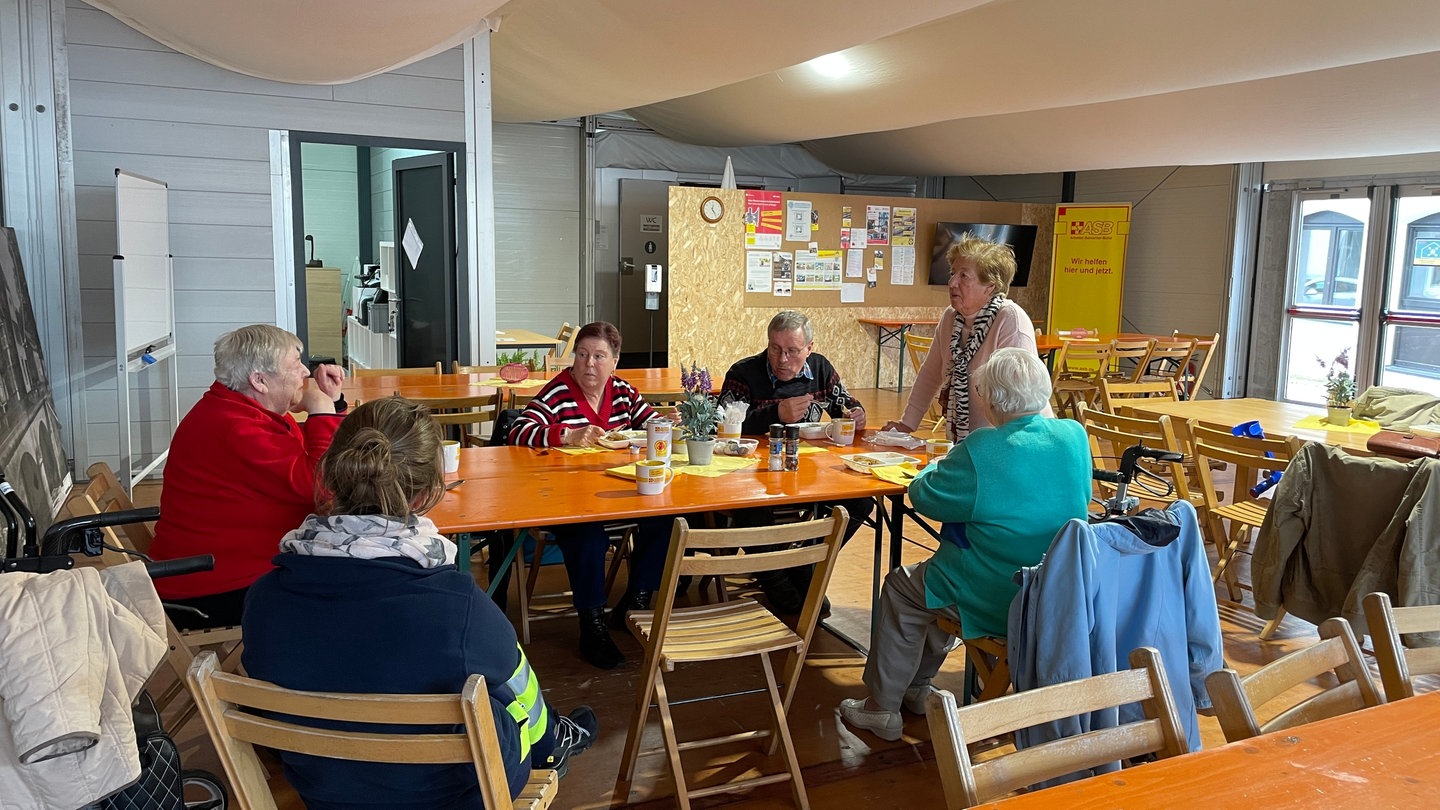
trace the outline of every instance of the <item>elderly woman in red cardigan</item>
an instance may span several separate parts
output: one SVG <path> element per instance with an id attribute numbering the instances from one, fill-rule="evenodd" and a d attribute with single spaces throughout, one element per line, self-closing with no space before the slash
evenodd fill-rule
<path id="1" fill-rule="evenodd" d="M 248 587 L 271 568 L 281 538 L 315 510 L 315 469 L 340 423 L 345 404 L 341 390 L 343 371 L 334 365 L 320 365 L 311 373 L 303 359 L 303 343 L 293 334 L 274 325 L 256 324 L 225 333 L 214 343 L 215 381 L 181 421 L 175 433 L 165 465 L 160 517 L 149 553 L 158 560 L 213 553 L 216 566 L 210 571 L 156 580 L 161 599 L 199 611 L 172 611 L 173 622 L 183 630 L 239 624 Z M 310 418 L 299 424 L 290 413 L 304 411 Z"/>

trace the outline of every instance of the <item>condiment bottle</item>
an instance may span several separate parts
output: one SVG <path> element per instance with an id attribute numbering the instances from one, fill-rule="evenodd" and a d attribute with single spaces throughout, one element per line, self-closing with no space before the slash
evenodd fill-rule
<path id="1" fill-rule="evenodd" d="M 784 469 L 784 436 L 785 426 L 779 423 L 769 425 L 769 446 L 768 469 L 772 471 L 780 471 Z"/>
<path id="2" fill-rule="evenodd" d="M 789 471 L 798 471 L 798 463 L 800 436 L 800 427 L 796 425 L 787 425 L 784 429 L 784 470 Z"/>

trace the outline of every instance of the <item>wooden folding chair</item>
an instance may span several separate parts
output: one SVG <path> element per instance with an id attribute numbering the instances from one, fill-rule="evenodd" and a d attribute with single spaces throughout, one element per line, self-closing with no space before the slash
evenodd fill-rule
<path id="1" fill-rule="evenodd" d="M 196 710 L 184 686 L 186 673 L 197 656 L 204 650 L 217 651 L 223 656 L 223 667 L 233 671 L 239 667 L 241 650 L 241 627 L 234 626 L 182 631 L 177 629 L 167 614 L 165 618 L 168 646 L 165 660 L 176 679 L 154 698 L 161 712 L 176 712 L 167 725 L 174 734 L 190 720 Z M 117 533 L 110 526 L 100 529 L 105 544 L 110 547 L 92 563 L 98 567 L 128 562 L 139 558 L 136 550 L 129 543 L 128 535 Z M 60 518 L 103 514 L 101 508 L 82 491 L 70 500 L 60 514 Z M 106 462 L 97 462 L 91 469 L 102 466 L 108 471 Z"/>
<path id="2" fill-rule="evenodd" d="M 1121 383 L 1137 383 L 1146 368 L 1156 340 L 1148 338 L 1124 339 L 1117 338 L 1113 343 L 1113 350 L 1109 367 L 1103 379 Z"/>
<path id="3" fill-rule="evenodd" d="M 1194 339 L 1194 347 L 1192 355 L 1178 376 L 1179 393 L 1181 400 L 1195 400 L 1202 391 L 1208 369 L 1218 344 L 1219 332 L 1208 335 L 1183 333 L 1176 330 L 1173 334 L 1174 339 Z"/>
<path id="4" fill-rule="evenodd" d="M 1155 399 L 1167 401 L 1177 401 L 1177 397 L 1174 383 L 1166 381 L 1121 382 L 1108 379 L 1100 379 L 1100 403 L 1103 410 L 1113 413 L 1119 413 L 1121 408 L 1128 404 L 1127 400 L 1142 399 Z"/>
<path id="5" fill-rule="evenodd" d="M 70 497 L 75 498 L 82 494 L 90 498 L 100 513 L 131 510 L 135 508 L 133 501 L 108 463 L 101 461 L 90 465 L 86 471 L 89 480 L 83 489 Z M 118 526 L 128 541 L 127 548 L 147 554 L 154 537 L 153 524 L 146 522 Z"/>
<path id="6" fill-rule="evenodd" d="M 483 435 L 483 426 L 496 422 L 500 408 L 500 393 L 462 397 L 430 398 L 416 398 L 411 401 L 426 405 L 437 423 L 443 426 L 458 426 L 461 444 L 466 447 L 484 447 L 488 441 L 488 436 Z"/>
<path id="7" fill-rule="evenodd" d="M 494 717 L 483 676 L 470 674 L 461 695 L 362 694 L 296 691 L 272 683 L 220 671 L 213 653 L 204 653 L 188 671 L 188 682 L 240 806 L 246 810 L 276 810 L 277 806 L 267 783 L 267 771 L 256 756 L 256 746 L 336 759 L 380 763 L 473 764 L 484 805 L 491 810 L 548 808 L 558 791 L 558 778 L 553 770 L 534 770 L 521 796 L 512 802 Z M 417 728 L 412 731 L 342 731 L 303 724 L 306 719 Z M 464 725 L 464 732 L 435 732 L 434 727 L 456 727 Z"/>
<path id="8" fill-rule="evenodd" d="M 551 358 L 559 364 L 558 368 L 569 367 L 577 328 L 572 326 L 568 322 L 564 322 L 556 336 L 557 347 L 552 349 L 547 355 L 546 369 L 549 370 Z"/>
<path id="9" fill-rule="evenodd" d="M 1084 425 L 1092 452 L 1092 462 L 1095 468 L 1110 471 L 1118 471 L 1122 454 L 1130 447 L 1139 444 L 1184 455 L 1186 450 L 1168 415 L 1147 418 L 1094 411 L 1081 403 L 1077 406 L 1080 421 Z M 1174 499 L 1185 499 L 1200 508 L 1199 499 L 1191 490 L 1183 462 L 1152 462 L 1145 463 L 1146 469 L 1168 479 L 1174 489 Z M 1143 487 L 1137 486 L 1130 489 L 1128 493 L 1139 498 L 1142 504 L 1162 508 L 1168 505 L 1170 498 L 1148 494 Z M 1101 492 L 1108 497 L 1114 493 L 1114 485 L 1104 482 L 1097 482 Z"/>
<path id="10" fill-rule="evenodd" d="M 438 361 L 432 366 L 397 368 L 377 368 L 351 367 L 352 378 L 359 378 L 383 376 L 406 376 L 439 375 L 443 374 L 442 362 Z"/>
<path id="11" fill-rule="evenodd" d="M 1167 339 L 1157 338 L 1146 361 L 1146 368 L 1136 382 L 1147 382 L 1168 381 L 1176 390 L 1178 396 L 1180 392 L 1180 378 L 1185 372 L 1195 351 L 1195 342 L 1193 338 L 1183 338 L 1174 337 Z"/>
<path id="12" fill-rule="evenodd" d="M 1241 590 L 1249 588 L 1240 584 L 1231 565 L 1235 554 L 1249 543 L 1252 533 L 1262 525 L 1272 500 L 1251 495 L 1250 491 L 1263 471 L 1284 470 L 1304 444 L 1295 437 L 1271 438 L 1236 437 L 1231 432 L 1201 425 L 1197 420 L 1189 420 L 1184 426 L 1184 439 L 1194 456 L 1196 469 L 1200 482 L 1200 494 L 1205 503 L 1202 526 L 1207 537 L 1217 548 L 1217 563 L 1212 575 L 1216 582 L 1225 577 L 1231 600 L 1239 600 Z M 1233 465 L 1235 474 L 1232 503 L 1221 505 L 1219 492 L 1214 482 L 1211 461 Z M 1283 617 L 1283 613 L 1270 621 L 1259 636 L 1268 640 Z"/>
<path id="13" fill-rule="evenodd" d="M 1158 650 L 1142 646 L 1130 654 L 1131 669 L 1025 691 L 959 708 L 953 693 L 939 689 L 928 695 L 926 713 L 947 810 L 974 807 L 1035 783 L 1111 762 L 1121 761 L 1152 753 L 1162 758 L 1188 753 L 1188 743 L 1177 712 Z M 974 764 L 966 746 L 1027 727 L 1136 702 L 1143 704 L 1144 720 L 1050 742 Z"/>
<path id="14" fill-rule="evenodd" d="M 985 636 L 962 640 L 966 656 L 964 675 L 965 692 L 961 697 L 962 706 L 972 702 L 989 700 L 1002 696 L 1009 692 L 1012 682 L 1009 665 L 1007 639 Z M 962 628 L 958 622 L 942 616 L 937 618 L 937 626 L 942 631 L 959 638 L 962 634 Z"/>
<path id="15" fill-rule="evenodd" d="M 797 807 L 809 808 L 798 759 L 786 720 L 849 515 L 837 506 L 826 519 L 756 528 L 726 529 L 691 529 L 683 517 L 676 520 L 664 577 L 656 596 L 662 600 L 655 611 L 631 611 L 626 621 L 646 651 L 622 758 L 621 781 L 632 781 L 651 701 L 655 701 L 661 720 L 661 729 L 679 807 L 688 810 L 691 798 L 746 789 L 789 780 Z M 769 728 L 749 730 L 707 739 L 678 742 L 664 672 L 673 672 L 677 665 L 746 657 L 757 656 L 763 670 L 770 706 Z M 793 630 L 754 600 L 740 597 L 718 604 L 679 608 L 674 605 L 679 577 L 736 574 L 785 569 L 808 564 L 816 566 L 803 606 Z M 680 752 L 711 746 L 769 737 L 767 755 L 782 747 L 788 770 L 692 790 L 687 783 Z M 778 685 L 769 654 L 784 651 L 783 688 Z M 705 557 L 686 554 L 692 548 L 713 552 Z M 780 550 L 758 551 L 779 545 Z M 789 547 L 817 540 L 824 542 Z"/>
<path id="16" fill-rule="evenodd" d="M 1068 411 L 1073 418 L 1076 413 L 1074 405 L 1078 402 L 1083 402 L 1092 407 L 1097 407 L 1101 381 L 1107 369 L 1113 349 L 1113 343 L 1065 341 L 1056 356 L 1052 370 L 1052 405 L 1056 414 L 1061 415 Z"/>
<path id="17" fill-rule="evenodd" d="M 573 357 L 558 357 L 551 355 L 544 356 L 544 371 L 549 372 L 554 371 L 558 371 L 569 368 L 573 363 Z"/>
<path id="18" fill-rule="evenodd" d="M 1364 596 L 1362 603 L 1371 640 L 1387 700 L 1392 701 L 1415 696 L 1413 677 L 1440 673 L 1440 646 L 1408 647 L 1402 645 L 1402 634 L 1440 633 L 1440 605 L 1416 606 L 1393 608 L 1388 593 L 1376 592 Z"/>
<path id="19" fill-rule="evenodd" d="M 1319 627 L 1321 640 L 1315 644 L 1287 655 L 1242 678 L 1231 668 L 1214 671 L 1206 679 L 1206 686 L 1226 740 L 1232 742 L 1381 704 L 1385 701 L 1376 689 L 1356 640 L 1347 622 L 1339 618 L 1330 618 Z M 1332 673 L 1339 683 L 1291 705 L 1264 723 L 1257 720 L 1254 710 L 1295 687 L 1327 673 Z"/>
<path id="20" fill-rule="evenodd" d="M 531 562 L 526 562 L 524 548 L 516 549 L 512 564 L 512 575 L 516 583 L 519 606 L 518 613 L 522 643 L 529 644 L 531 637 L 531 624 L 537 620 L 572 617 L 578 615 L 573 605 L 573 592 L 569 590 L 536 593 L 540 572 L 544 566 L 542 559 L 553 537 L 549 531 L 528 529 L 516 531 L 513 542 L 522 545 L 527 535 L 534 540 Z M 607 524 L 606 529 L 611 545 L 605 581 L 605 592 L 608 598 L 613 589 L 622 566 L 631 556 L 636 523 Z"/>
<path id="21" fill-rule="evenodd" d="M 914 369 L 915 376 L 918 377 L 919 371 L 932 347 L 934 338 L 930 336 L 920 336 L 907 331 L 903 337 L 906 352 Z M 931 402 L 918 430 L 923 430 L 929 423 L 932 434 L 940 431 L 943 426 L 945 417 L 940 407 L 938 399 Z"/>

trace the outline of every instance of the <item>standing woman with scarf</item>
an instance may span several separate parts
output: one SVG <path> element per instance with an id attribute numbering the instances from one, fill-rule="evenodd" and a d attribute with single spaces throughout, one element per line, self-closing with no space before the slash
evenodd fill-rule
<path id="1" fill-rule="evenodd" d="M 982 409 L 975 407 L 975 383 L 972 372 L 1000 348 L 1017 347 L 1038 355 L 1033 323 L 1022 308 L 1007 298 L 1008 287 L 1016 272 L 1015 252 L 1006 244 L 992 242 L 967 233 L 945 252 L 951 269 L 948 285 L 950 304 L 937 325 L 935 342 L 917 375 L 902 419 L 885 424 L 884 429 L 913 433 L 919 426 L 927 409 L 938 394 L 945 421 L 947 438 L 958 443 L 974 429 L 992 424 Z M 1043 414 L 1054 416 L 1047 402 Z"/>
<path id="2" fill-rule="evenodd" d="M 316 484 L 323 509 L 281 539 L 274 569 L 251 585 L 245 605 L 243 663 L 248 675 L 292 689 L 349 693 L 458 694 L 471 673 L 485 676 L 513 797 L 524 788 L 532 767 L 566 772 L 569 758 L 592 745 L 597 729 L 594 712 L 583 706 L 562 717 L 552 711 L 506 617 L 469 576 L 455 568 L 457 549 L 424 514 L 444 497 L 440 429 L 424 406 L 396 396 L 371 401 L 349 411 L 319 463 Z M 281 752 L 285 775 L 309 808 L 483 808 L 474 766 L 370 763 Z"/>

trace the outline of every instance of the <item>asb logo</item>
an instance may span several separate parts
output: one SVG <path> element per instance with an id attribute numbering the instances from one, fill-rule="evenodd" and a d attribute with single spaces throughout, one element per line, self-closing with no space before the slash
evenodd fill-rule
<path id="1" fill-rule="evenodd" d="M 1093 236 L 1103 236 L 1115 234 L 1115 223 L 1110 221 L 1090 221 L 1072 220 L 1070 224 L 1069 235 L 1074 236 L 1086 235 Z"/>

